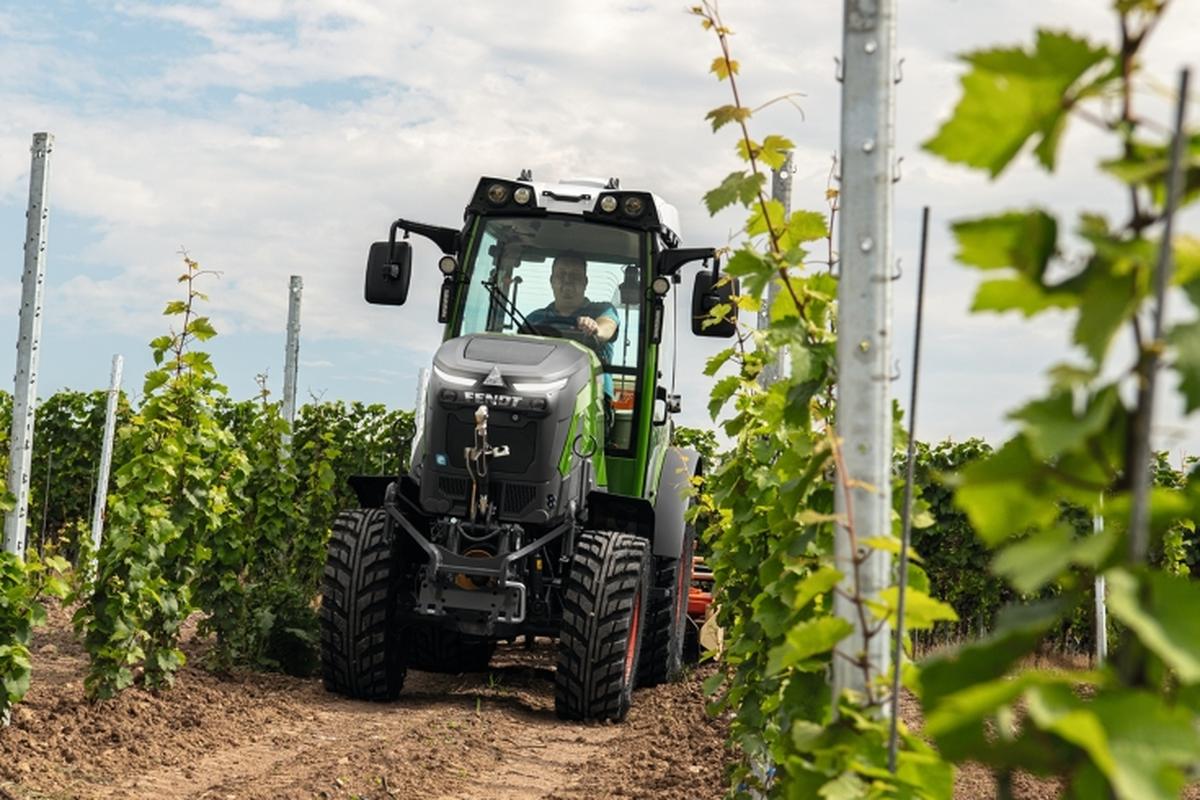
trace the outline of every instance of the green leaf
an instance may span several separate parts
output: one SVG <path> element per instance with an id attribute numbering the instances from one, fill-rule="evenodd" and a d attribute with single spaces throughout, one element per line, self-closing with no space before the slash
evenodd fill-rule
<path id="1" fill-rule="evenodd" d="M 747 206 L 757 198 L 760 190 L 765 185 L 765 175 L 743 171 L 737 171 L 729 174 L 718 187 L 705 194 L 704 199 L 710 214 L 715 214 L 721 210 L 735 203 L 740 203 Z"/>
<path id="2" fill-rule="evenodd" d="M 786 221 L 786 230 L 780 240 L 780 248 L 785 251 L 795 248 L 802 243 L 823 240 L 828 236 L 829 232 L 825 216 L 817 211 L 802 211 L 791 212 Z"/>
<path id="3" fill-rule="evenodd" d="M 1049 309 L 1055 308 L 1066 309 L 1078 305 L 1080 299 L 1068 293 L 1046 291 L 1041 285 L 1022 275 L 1014 277 L 989 280 L 980 284 L 971 307 L 972 312 L 991 311 L 1000 313 L 1011 311 L 1018 311 L 1028 318 Z"/>
<path id="4" fill-rule="evenodd" d="M 1113 616 L 1128 626 L 1145 646 L 1165 662 L 1184 684 L 1200 683 L 1200 614 L 1195 612 L 1200 606 L 1200 585 L 1188 579 L 1155 572 L 1140 576 L 1121 569 L 1113 569 L 1106 574 L 1110 610 Z"/>
<path id="5" fill-rule="evenodd" d="M 833 590 L 842 578 L 842 573 L 834 567 L 825 565 L 821 567 L 804 579 L 796 589 L 795 596 L 790 604 L 793 611 L 798 611 L 803 609 L 817 597 Z"/>
<path id="6" fill-rule="evenodd" d="M 706 119 L 711 120 L 714 133 L 725 125 L 731 122 L 743 122 L 752 115 L 751 109 L 732 105 L 725 105 L 712 110 L 706 114 Z"/>
<path id="7" fill-rule="evenodd" d="M 959 250 L 955 257 L 963 264 L 986 270 L 1010 268 L 1040 284 L 1050 259 L 1057 250 L 1057 220 L 1052 216 L 1039 208 L 1026 212 L 1012 212 L 997 216 L 954 222 L 952 228 Z"/>
<path id="8" fill-rule="evenodd" d="M 1200 320 L 1176 325 L 1167 335 L 1168 343 L 1174 348 L 1175 354 L 1172 365 L 1180 377 L 1179 389 L 1183 396 L 1186 415 L 1200 408 Z"/>
<path id="9" fill-rule="evenodd" d="M 164 310 L 163 315 L 176 315 L 184 313 L 187 311 L 187 305 L 184 301 L 176 300 L 168 302 Z"/>
<path id="10" fill-rule="evenodd" d="M 1077 545 L 1074 529 L 1065 523 L 1034 534 L 1025 539 L 1010 545 L 995 556 L 992 566 L 995 573 L 1009 580 L 1017 591 L 1026 594 L 1032 594 L 1057 577 L 1073 563 L 1096 560 L 1106 554 L 1115 542 L 1116 534 L 1110 527 L 1098 540 L 1085 539 Z"/>
<path id="11" fill-rule="evenodd" d="M 736 251 L 724 268 L 724 273 L 729 276 L 742 279 L 742 291 L 753 297 L 760 297 L 767 284 L 779 274 L 770 259 L 750 248 L 745 247 Z"/>
<path id="12" fill-rule="evenodd" d="M 1035 457 L 1044 460 L 1053 459 L 1067 451 L 1082 447 L 1089 439 L 1106 430 L 1111 423 L 1114 412 L 1121 407 L 1116 387 L 1111 385 L 1088 400 L 1081 413 L 1076 413 L 1074 399 L 1069 391 L 1059 390 L 1047 398 L 1031 402 L 1022 408 L 1009 414 L 1010 418 L 1023 423 L 1021 429 Z"/>
<path id="13" fill-rule="evenodd" d="M 1090 710 L 1099 720 L 1107 737 L 1114 770 L 1110 777 L 1119 798 L 1159 798 L 1163 800 L 1179 797 L 1186 781 L 1185 770 L 1200 762 L 1200 736 L 1197 732 L 1193 715 L 1184 708 L 1166 706 L 1162 699 L 1146 692 L 1122 692 L 1101 693 L 1090 703 Z"/>
<path id="14" fill-rule="evenodd" d="M 961 78 L 963 93 L 951 117 L 933 138 L 923 144 L 926 149 L 950 161 L 986 170 L 994 177 L 1004 170 L 1029 142 L 1033 140 L 1039 161 L 1048 169 L 1053 169 L 1057 145 L 1063 131 L 1070 106 L 1078 96 L 1098 90 L 1096 82 L 1080 85 L 1081 79 L 1094 67 L 1111 56 L 1108 49 L 1068 35 L 1039 30 L 1033 51 L 1012 48 L 977 51 L 963 57 L 972 69 Z M 1111 79 L 1107 73 L 1101 80 Z"/>
<path id="15" fill-rule="evenodd" d="M 1091 261 L 1088 268 L 1080 278 L 1083 288 L 1079 306 L 1080 312 L 1072 340 L 1084 349 L 1096 364 L 1101 364 L 1117 331 L 1130 320 L 1137 308 L 1140 297 L 1137 284 L 1138 272 L 1122 273 L 1114 269 L 1115 265 L 1098 256 Z"/>
<path id="16" fill-rule="evenodd" d="M 1109 173 L 1121 181 L 1132 186 L 1150 188 L 1155 203 L 1161 206 L 1165 201 L 1166 178 L 1170 161 L 1168 144 L 1150 143 L 1136 140 L 1130 144 L 1131 152 L 1118 159 L 1102 162 L 1101 166 Z M 1200 197 L 1200 133 L 1191 133 L 1184 148 L 1183 169 L 1183 193 L 1180 206 L 1186 205 Z"/>
<path id="17" fill-rule="evenodd" d="M 868 796 L 868 785 L 852 771 L 846 771 L 823 785 L 818 791 L 818 796 L 827 800 L 860 800 Z"/>
<path id="18" fill-rule="evenodd" d="M 772 648 L 768 655 L 767 673 L 772 676 L 813 656 L 830 651 L 843 639 L 853 632 L 853 624 L 838 617 L 824 616 L 803 622 L 793 627 L 787 632 L 784 642 Z"/>
<path id="19" fill-rule="evenodd" d="M 207 317 L 196 317 L 187 325 L 187 332 L 191 334 L 201 341 L 206 341 L 216 335 L 216 331 L 211 325 Z"/>
<path id="20" fill-rule="evenodd" d="M 926 661 L 920 673 L 919 684 L 920 694 L 928 709 L 936 708 L 944 699 L 978 683 L 996 679 L 1006 674 L 1014 664 L 1037 645 L 1041 638 L 1059 622 L 1060 615 L 1073 606 L 1074 598 L 1061 596 L 1053 600 L 1007 607 L 998 614 L 993 633 L 984 640 L 970 643 L 944 654 L 933 656 Z"/>
<path id="21" fill-rule="evenodd" d="M 778 170 L 784 165 L 788 152 L 795 148 L 794 143 L 785 137 L 773 134 L 767 136 L 762 143 L 758 158 L 772 170 Z"/>
<path id="22" fill-rule="evenodd" d="M 168 381 L 170 376 L 166 370 L 154 370 L 146 373 L 143 389 L 143 394 L 148 396 Z"/>
<path id="23" fill-rule="evenodd" d="M 719 369 L 736 353 L 735 347 L 729 347 L 710 357 L 706 364 L 703 374 L 710 377 L 714 376 Z"/>
<path id="24" fill-rule="evenodd" d="M 922 630 L 932 628 L 937 621 L 953 622 L 958 620 L 958 615 L 950 605 L 931 597 L 923 592 L 911 586 L 905 592 L 905 613 L 904 618 L 906 630 Z M 883 589 L 878 596 L 878 603 L 871 603 L 872 609 L 878 618 L 886 618 L 889 624 L 895 626 L 898 615 L 899 588 L 894 586 Z"/>
<path id="25" fill-rule="evenodd" d="M 993 547 L 1011 535 L 1031 527 L 1047 527 L 1059 516 L 1055 503 L 1046 501 L 1046 484 L 1041 475 L 1041 463 L 1032 455 L 1025 437 L 1016 437 L 988 458 L 969 464 L 962 472 L 962 484 L 955 494 L 955 503 L 966 512 L 979 537 L 988 545 Z"/>
<path id="26" fill-rule="evenodd" d="M 708 407 L 711 419 L 715 421 L 721 410 L 730 397 L 735 393 L 741 384 L 741 378 L 735 374 L 723 378 L 715 384 L 712 390 Z"/>

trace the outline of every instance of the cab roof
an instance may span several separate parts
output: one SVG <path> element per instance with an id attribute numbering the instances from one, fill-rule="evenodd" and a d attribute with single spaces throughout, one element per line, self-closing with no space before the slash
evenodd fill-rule
<path id="1" fill-rule="evenodd" d="M 677 209 L 652 192 L 623 189 L 617 179 L 571 178 L 553 182 L 535 181 L 526 171 L 517 180 L 482 177 L 466 213 L 538 215 L 549 213 L 579 215 L 593 221 L 658 232 L 667 248 L 677 247 L 680 241 L 680 223 Z"/>

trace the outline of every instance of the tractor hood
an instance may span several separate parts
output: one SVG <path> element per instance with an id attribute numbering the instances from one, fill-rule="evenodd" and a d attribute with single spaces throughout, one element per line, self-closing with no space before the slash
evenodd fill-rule
<path id="1" fill-rule="evenodd" d="M 469 487 L 464 450 L 474 444 L 474 413 L 481 405 L 489 408 L 489 444 L 509 448 L 509 455 L 492 461 L 488 471 L 500 518 L 516 522 L 545 523 L 567 511 L 568 499 L 591 486 L 591 474 L 580 475 L 574 450 L 602 451 L 604 438 L 599 360 L 589 349 L 572 341 L 549 338 L 491 334 L 472 334 L 444 342 L 436 353 L 427 390 L 422 445 L 412 467 L 421 485 L 421 499 L 427 513 L 465 514 Z"/>
<path id="2" fill-rule="evenodd" d="M 441 384 L 484 392 L 539 396 L 571 388 L 565 383 L 555 390 L 550 387 L 565 380 L 573 384 L 572 378 L 579 373 L 591 377 L 593 370 L 592 360 L 585 349 L 568 341 L 507 335 L 474 334 L 444 342 L 434 357 L 435 376 Z"/>

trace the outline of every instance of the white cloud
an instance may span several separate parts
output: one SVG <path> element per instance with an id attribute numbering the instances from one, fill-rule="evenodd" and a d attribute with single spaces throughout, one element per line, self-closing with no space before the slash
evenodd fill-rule
<path id="1" fill-rule="evenodd" d="M 48 128 L 56 133 L 51 212 L 84 221 L 93 239 L 75 255 L 74 276 L 49 287 L 62 317 L 81 332 L 158 333 L 162 303 L 174 293 L 180 245 L 223 277 L 209 284 L 214 317 L 222 333 L 281 336 L 289 274 L 304 275 L 304 339 L 345 347 L 342 364 L 367 343 L 394 351 L 400 365 L 425 361 L 441 339 L 432 313 L 438 284 L 432 246 L 417 242 L 412 300 L 403 310 L 367 307 L 360 298 L 366 249 L 397 215 L 455 226 L 477 177 L 531 167 L 540 178 L 585 174 L 619 175 L 625 186 L 648 186 L 679 205 L 687 244 L 723 244 L 741 220 L 731 212 L 709 220 L 699 198 L 736 166 L 731 132 L 710 135 L 703 111 L 726 101 L 727 88 L 706 74 L 716 43 L 673 4 L 532 3 L 402 4 L 361 0 L 222 0 L 117 5 L 118 18 L 162 26 L 159 47 L 181 51 L 132 80 L 97 52 L 67 44 L 52 28 L 0 12 L 0 205 L 24 206 L 29 132 Z M 898 141 L 906 178 L 897 188 L 896 244 L 907 274 L 896 287 L 897 357 L 906 362 L 918 206 L 932 202 L 936 216 L 924 418 L 932 436 L 973 430 L 997 436 L 1003 412 L 1034 392 L 1044 363 L 1067 355 L 1061 321 L 1028 324 L 966 314 L 977 276 L 952 265 L 947 219 L 1038 202 L 1066 215 L 1098 203 L 1117 214 L 1122 199 L 1090 166 L 1107 145 L 1086 127 L 1072 127 L 1061 176 L 1049 179 L 1027 158 L 999 183 L 939 161 L 917 150 L 958 98 L 959 51 L 981 46 L 1031 42 L 1034 24 L 1088 31 L 1098 41 L 1114 38 L 1105 5 L 1089 0 L 990 3 L 914 0 L 901 8 L 899 43 L 906 76 L 898 91 Z M 798 90 L 805 116 L 780 103 L 757 115 L 763 131 L 783 131 L 798 144 L 794 204 L 820 209 L 831 155 L 837 148 L 840 88 L 833 78 L 841 38 L 839 3 L 802 7 L 759 0 L 725 5 L 747 96 L 755 103 Z M 1150 66 L 1165 76 L 1193 54 L 1196 9 L 1178 3 L 1151 45 Z M 705 422 L 701 362 L 718 344 L 686 336 L 681 346 L 687 422 Z M 391 382 L 407 403 L 412 370 L 361 371 L 328 379 Z M 87 19 L 66 23 L 87 32 Z"/>

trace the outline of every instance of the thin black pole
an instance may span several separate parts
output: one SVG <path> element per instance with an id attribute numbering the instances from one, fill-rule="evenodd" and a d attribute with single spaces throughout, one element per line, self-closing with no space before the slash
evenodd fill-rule
<path id="1" fill-rule="evenodd" d="M 899 703 L 900 691 L 900 679 L 903 651 L 905 600 L 907 585 L 908 554 L 911 532 L 911 510 L 913 489 L 916 439 L 915 435 L 923 314 L 930 208 L 925 206 L 922 214 L 915 325 L 907 450 L 906 476 L 902 515 L 902 535 L 899 566 L 899 588 L 894 652 L 892 662 L 893 673 L 892 680 L 890 725 L 888 762 L 890 771 L 895 773 L 897 766 Z"/>
<path id="2" fill-rule="evenodd" d="M 1180 74 L 1178 102 L 1168 172 L 1166 176 L 1166 196 L 1163 215 L 1164 225 L 1155 273 L 1155 290 L 1156 300 L 1151 341 L 1140 356 L 1145 359 L 1135 418 L 1134 442 L 1131 455 L 1132 461 L 1128 466 L 1132 476 L 1132 495 L 1129 544 L 1131 561 L 1135 564 L 1146 564 L 1149 545 L 1148 501 L 1150 478 L 1150 439 L 1157 371 L 1162 341 L 1166 291 L 1172 266 L 1171 250 L 1173 223 L 1182 187 L 1182 158 L 1186 134 L 1184 127 L 1190 72 L 1186 67 Z"/>

